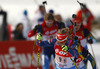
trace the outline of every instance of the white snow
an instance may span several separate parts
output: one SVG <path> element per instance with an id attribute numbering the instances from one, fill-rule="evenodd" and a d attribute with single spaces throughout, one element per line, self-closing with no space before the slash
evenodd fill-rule
<path id="1" fill-rule="evenodd" d="M 89 43 L 88 46 L 89 50 L 92 54 L 93 55 L 91 48 L 91 46 L 92 46 L 94 54 L 95 54 L 96 63 L 97 63 L 99 69 L 100 69 L 100 43 L 96 43 L 91 45 Z M 90 63 L 88 65 L 88 69 L 92 69 Z"/>
<path id="2" fill-rule="evenodd" d="M 100 39 L 100 29 L 96 29 L 92 31 L 92 33 L 95 37 L 96 39 Z"/>

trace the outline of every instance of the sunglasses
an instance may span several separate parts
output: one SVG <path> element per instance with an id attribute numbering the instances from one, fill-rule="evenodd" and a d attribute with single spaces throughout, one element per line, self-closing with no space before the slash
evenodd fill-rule
<path id="1" fill-rule="evenodd" d="M 46 24 L 53 24 L 53 22 L 46 22 Z"/>

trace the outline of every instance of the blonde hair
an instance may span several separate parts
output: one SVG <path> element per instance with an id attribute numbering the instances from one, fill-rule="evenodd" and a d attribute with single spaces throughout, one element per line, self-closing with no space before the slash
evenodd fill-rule
<path id="1" fill-rule="evenodd" d="M 60 14 L 58 14 L 54 16 L 55 20 L 58 21 L 62 22 L 62 18 Z"/>
<path id="2" fill-rule="evenodd" d="M 54 20 L 54 16 L 50 13 L 47 13 L 44 18 L 44 20 Z"/>
<path id="3" fill-rule="evenodd" d="M 67 27 L 65 28 L 59 29 L 58 32 L 59 34 L 63 34 L 67 33 L 68 37 L 68 38 L 72 40 L 72 38 L 69 33 L 69 28 Z"/>
<path id="4" fill-rule="evenodd" d="M 57 31 L 59 32 L 57 33 L 62 34 L 69 33 L 69 28 L 67 27 L 65 28 L 63 28 Z"/>

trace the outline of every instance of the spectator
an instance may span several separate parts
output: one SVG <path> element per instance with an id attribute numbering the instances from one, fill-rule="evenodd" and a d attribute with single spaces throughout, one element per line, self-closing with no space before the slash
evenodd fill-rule
<path id="1" fill-rule="evenodd" d="M 16 27 L 15 31 L 13 31 L 14 36 L 13 39 L 16 40 L 25 40 L 25 38 L 24 38 L 22 33 L 23 31 L 23 24 L 21 23 L 19 23 Z"/>
<path id="2" fill-rule="evenodd" d="M 50 13 L 54 15 L 54 10 L 52 9 L 50 9 L 49 12 Z"/>
<path id="3" fill-rule="evenodd" d="M 62 22 L 62 16 L 60 14 L 56 14 L 58 15 L 55 15 L 55 20 L 59 22 Z"/>
<path id="4" fill-rule="evenodd" d="M 62 27 L 65 27 L 65 25 L 63 21 L 62 20 L 62 16 L 60 14 L 56 14 L 58 15 L 55 15 L 55 20 L 62 24 Z"/>
<path id="5" fill-rule="evenodd" d="M 26 37 L 26 40 L 30 40 L 30 39 L 27 35 L 28 33 L 31 29 L 29 20 L 28 15 L 28 14 L 27 10 L 24 10 L 22 20 L 21 18 L 21 22 L 22 22 L 24 27 L 23 28 L 23 35 L 25 39 Z"/>
<path id="6" fill-rule="evenodd" d="M 40 5 L 38 10 L 36 12 L 34 16 L 33 24 L 32 28 L 34 28 L 35 25 L 40 24 L 43 22 L 45 13 L 45 9 L 44 6 Z"/>

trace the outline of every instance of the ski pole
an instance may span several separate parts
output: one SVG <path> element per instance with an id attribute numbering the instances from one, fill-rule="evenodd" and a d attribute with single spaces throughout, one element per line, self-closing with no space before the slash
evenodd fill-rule
<path id="1" fill-rule="evenodd" d="M 78 68 L 75 63 L 73 59 L 70 57 L 71 61 L 72 61 L 76 68 L 77 69 L 78 69 Z"/>
<path id="2" fill-rule="evenodd" d="M 83 3 L 81 3 L 77 0 L 77 1 L 79 4 L 81 9 L 81 17 L 83 12 L 82 13 L 82 8 L 81 5 L 82 7 Z M 83 17 L 81 20 L 82 24 L 83 22 Z"/>
<path id="3" fill-rule="evenodd" d="M 39 69 L 39 62 L 40 50 L 40 42 L 39 40 L 38 52 L 38 58 L 37 69 Z"/>
<path id="4" fill-rule="evenodd" d="M 99 69 L 97 64 L 96 59 L 92 46 L 92 44 L 90 44 L 93 55 L 95 60 L 97 69 Z"/>
<path id="5" fill-rule="evenodd" d="M 35 38 L 33 48 L 33 54 L 35 49 L 36 43 L 36 38 L 37 34 L 36 33 Z M 32 61 L 34 58 L 32 53 L 31 63 L 30 68 L 31 69 L 32 69 Z M 37 32 L 37 31 L 36 30 L 36 32 Z"/>
<path id="6" fill-rule="evenodd" d="M 47 6 L 47 1 L 43 1 L 43 3 L 42 3 L 44 7 L 45 11 L 45 15 L 46 14 L 46 10 L 45 3 Z"/>
<path id="7" fill-rule="evenodd" d="M 76 40 L 74 39 L 76 35 L 75 25 L 76 27 L 75 19 L 73 22 L 73 39 Z M 72 17 L 74 19 L 77 17 L 76 14 L 73 14 Z"/>
<path id="8" fill-rule="evenodd" d="M 73 23 L 71 20 L 71 22 L 73 26 L 73 38 L 75 41 L 74 37 L 75 39 L 76 33 L 75 29 L 76 23 Z M 78 69 L 78 68 L 75 63 L 74 60 L 73 61 L 71 57 L 70 56 L 71 61 L 72 61 L 76 68 L 77 69 Z M 72 18 L 75 19 L 76 17 L 75 13 L 74 15 L 73 13 Z"/>
<path id="9" fill-rule="evenodd" d="M 37 65 L 37 69 L 39 69 L 39 63 L 40 51 L 40 43 L 41 41 L 39 39 L 38 50 L 38 60 Z M 40 31 L 39 34 L 41 34 Z"/>
<path id="10" fill-rule="evenodd" d="M 39 69 L 39 62 L 40 50 L 40 42 L 39 40 L 38 52 L 38 58 L 37 69 Z M 45 1 L 43 1 L 43 5 L 45 10 L 45 15 L 46 13 L 45 3 L 47 6 L 47 2 Z M 40 32 L 39 33 L 40 35 Z"/>
<path id="11" fill-rule="evenodd" d="M 95 56 L 92 46 L 92 44 L 90 44 L 91 48 L 94 58 L 95 58 Z"/>
<path id="12" fill-rule="evenodd" d="M 72 61 L 76 68 L 77 69 L 78 69 L 78 68 L 73 59 L 70 57 L 71 61 Z M 67 51 L 66 53 L 68 53 Z"/>
<path id="13" fill-rule="evenodd" d="M 77 65 L 76 65 L 74 60 L 69 56 L 74 65 L 75 65 L 76 69 L 78 69 Z M 68 42 L 71 43 L 73 41 Z M 68 47 L 70 45 L 69 43 Z M 65 52 L 68 53 L 68 51 Z M 63 48 L 63 47 L 62 46 L 62 48 Z"/>
<path id="14" fill-rule="evenodd" d="M 37 65 L 37 69 L 39 69 L 39 62 L 40 50 L 40 42 L 39 40 L 38 52 L 38 60 Z M 46 0 L 45 2 L 44 0 L 43 4 L 45 11 L 45 15 L 46 13 L 45 3 L 46 4 L 47 4 Z M 40 35 L 40 32 L 39 33 Z"/>
<path id="15" fill-rule="evenodd" d="M 81 15 L 82 15 L 82 7 L 81 6 L 84 4 L 79 2 L 78 0 L 77 1 L 78 2 L 81 8 Z M 93 53 L 93 55 L 96 62 L 95 55 L 91 44 L 90 44 L 91 45 L 92 53 Z M 82 18 L 82 22 L 83 22 L 83 18 Z M 97 69 L 98 69 L 98 65 L 97 65 Z M 96 63 L 97 64 L 97 63 Z"/>

